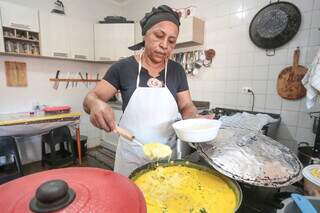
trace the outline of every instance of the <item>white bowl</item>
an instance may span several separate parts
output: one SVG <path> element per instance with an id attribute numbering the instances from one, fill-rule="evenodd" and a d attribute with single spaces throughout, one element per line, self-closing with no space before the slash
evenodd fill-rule
<path id="1" fill-rule="evenodd" d="M 217 135 L 217 134 L 222 122 L 218 120 L 207 119 L 201 118 L 197 118 L 195 119 L 191 119 L 183 120 L 176 122 L 172 125 L 179 139 L 182 141 L 194 143 L 198 143 L 212 141 Z"/>

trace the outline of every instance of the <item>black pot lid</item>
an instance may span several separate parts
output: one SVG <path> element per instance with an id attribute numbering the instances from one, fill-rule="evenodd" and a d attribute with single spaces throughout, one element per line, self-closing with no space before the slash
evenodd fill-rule
<path id="1" fill-rule="evenodd" d="M 278 142 L 258 132 L 244 129 L 227 127 L 219 130 L 217 137 L 211 143 L 196 143 L 197 150 L 204 159 L 219 172 L 235 180 L 257 186 L 272 187 L 280 187 L 287 186 L 296 182 L 302 178 L 302 165 L 295 154 Z"/>
<path id="2" fill-rule="evenodd" d="M 256 14 L 251 22 L 249 30 L 249 34 L 251 39 L 255 45 L 261 48 L 268 49 L 274 49 L 279 47 L 285 44 L 293 38 L 298 31 L 301 23 L 301 14 L 298 8 L 294 4 L 287 2 L 276 2 L 268 5 L 263 8 Z"/>

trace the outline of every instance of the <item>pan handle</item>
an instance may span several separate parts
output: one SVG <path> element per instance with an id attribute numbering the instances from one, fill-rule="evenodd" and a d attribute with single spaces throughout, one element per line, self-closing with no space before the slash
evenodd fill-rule
<path id="1" fill-rule="evenodd" d="M 274 51 L 267 49 L 266 50 L 266 56 L 275 56 L 275 49 L 272 50 Z M 271 51 L 273 52 L 270 52 Z"/>

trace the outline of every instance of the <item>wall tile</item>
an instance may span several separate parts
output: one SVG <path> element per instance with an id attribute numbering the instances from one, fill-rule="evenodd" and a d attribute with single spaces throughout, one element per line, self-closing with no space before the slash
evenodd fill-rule
<path id="1" fill-rule="evenodd" d="M 298 7 L 301 12 L 305 12 L 309 11 L 313 9 L 313 6 L 314 0 L 302 0 L 304 1 L 298 0 L 293 0 L 293 3 Z"/>
<path id="2" fill-rule="evenodd" d="M 301 142 L 308 142 L 313 145 L 314 143 L 315 138 L 315 134 L 313 134 L 311 129 L 305 128 L 301 128 L 299 127 L 297 128 L 296 139 L 298 143 Z"/>
<path id="3" fill-rule="evenodd" d="M 309 45 L 320 45 L 320 30 L 317 28 L 313 28 L 312 30 L 311 28 L 310 36 Z"/>
<path id="4" fill-rule="evenodd" d="M 256 111 L 260 111 L 264 110 L 265 105 L 266 101 L 266 95 L 262 95 L 258 94 L 256 95 L 255 96 L 255 101 L 254 110 Z"/>
<path id="5" fill-rule="evenodd" d="M 299 111 L 301 102 L 300 100 L 290 100 L 282 99 L 282 108 L 286 110 L 293 111 Z"/>
<path id="6" fill-rule="evenodd" d="M 282 124 L 279 127 L 278 131 L 279 131 L 278 137 L 279 139 L 294 140 L 296 135 L 297 129 L 297 127 L 293 126 L 289 126 Z"/>
<path id="7" fill-rule="evenodd" d="M 226 81 L 226 85 L 225 92 L 228 93 L 236 93 L 240 92 L 238 90 L 238 81 Z"/>
<path id="8" fill-rule="evenodd" d="M 265 55 L 267 54 L 263 51 L 259 51 L 258 53 L 257 51 L 254 57 L 254 64 L 257 65 L 268 65 L 270 61 L 270 57 Z"/>
<path id="9" fill-rule="evenodd" d="M 243 53 L 245 54 L 241 54 L 240 57 L 240 66 L 252 66 L 254 62 L 254 53 Z"/>
<path id="10" fill-rule="evenodd" d="M 277 91 L 277 81 L 273 80 L 269 80 L 267 83 L 267 94 L 277 95 L 278 94 Z"/>
<path id="11" fill-rule="evenodd" d="M 320 10 L 320 1 L 319 0 L 315 0 L 314 3 L 314 8 L 312 9 L 316 10 Z"/>
<path id="12" fill-rule="evenodd" d="M 268 70 L 269 70 L 268 66 L 254 66 L 253 77 L 252 79 L 255 80 L 267 80 L 268 78 Z"/>
<path id="13" fill-rule="evenodd" d="M 298 127 L 308 128 L 312 128 L 313 126 L 314 119 L 308 114 L 310 113 L 300 112 L 299 114 L 298 123 Z"/>
<path id="14" fill-rule="evenodd" d="M 243 0 L 231 0 L 230 2 L 229 13 L 231 14 L 235 13 L 240 12 L 243 10 Z"/>
<path id="15" fill-rule="evenodd" d="M 312 18 L 311 27 L 314 28 L 319 28 L 320 26 L 320 10 L 316 10 L 312 11 Z"/>
<path id="16" fill-rule="evenodd" d="M 270 58 L 270 64 L 272 65 L 276 65 L 285 64 L 287 61 L 288 50 L 286 49 L 282 50 L 278 50 L 276 51 L 276 55 L 271 57 Z"/>
<path id="17" fill-rule="evenodd" d="M 312 63 L 312 62 L 314 59 L 320 47 L 319 45 L 317 46 L 313 46 L 309 47 L 307 53 L 307 57 L 306 62 L 307 64 Z"/>
<path id="18" fill-rule="evenodd" d="M 281 98 L 277 95 L 267 95 L 266 103 L 266 107 L 264 108 L 269 109 L 280 110 L 281 108 Z"/>
<path id="19" fill-rule="evenodd" d="M 309 29 L 311 25 L 312 16 L 313 12 L 311 11 L 303 13 L 302 14 L 302 20 L 300 28 L 303 29 Z"/>
<path id="20" fill-rule="evenodd" d="M 239 70 L 239 75 L 238 79 L 241 80 L 251 80 L 252 78 L 253 71 L 253 67 L 240 67 Z"/>
<path id="21" fill-rule="evenodd" d="M 257 7 L 257 2 L 258 4 L 257 0 L 244 0 L 243 3 L 243 10 L 248 10 L 253 9 Z"/>
<path id="22" fill-rule="evenodd" d="M 270 65 L 268 75 L 268 80 L 277 80 L 280 73 L 286 66 L 285 64 L 281 65 Z"/>
<path id="23" fill-rule="evenodd" d="M 298 112 L 288 111 L 281 111 L 281 115 L 282 121 L 280 121 L 286 125 L 293 126 L 297 126 L 298 122 L 298 114 L 299 114 Z"/>
<path id="24" fill-rule="evenodd" d="M 266 94 L 267 84 L 267 82 L 265 81 L 258 81 L 254 80 L 253 82 L 252 80 L 252 87 L 255 94 Z"/>

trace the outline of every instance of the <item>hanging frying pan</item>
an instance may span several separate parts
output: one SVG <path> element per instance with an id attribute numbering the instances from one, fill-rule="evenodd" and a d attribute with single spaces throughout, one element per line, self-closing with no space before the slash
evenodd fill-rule
<path id="1" fill-rule="evenodd" d="M 249 34 L 251 39 L 255 45 L 261 48 L 268 49 L 274 49 L 279 47 L 285 44 L 293 38 L 298 31 L 301 23 L 301 14 L 298 8 L 294 4 L 287 2 L 279 2 L 271 3 L 263 8 L 256 14 L 251 22 L 249 29 Z"/>

